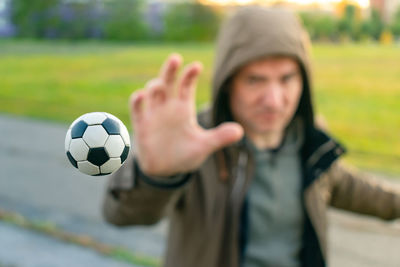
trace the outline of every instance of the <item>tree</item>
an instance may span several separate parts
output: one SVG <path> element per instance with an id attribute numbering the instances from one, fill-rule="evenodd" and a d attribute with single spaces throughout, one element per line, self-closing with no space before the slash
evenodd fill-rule
<path id="1" fill-rule="evenodd" d="M 372 9 L 371 13 L 370 18 L 365 21 L 362 25 L 362 31 L 370 36 L 375 40 L 379 40 L 380 37 L 385 28 L 385 26 L 380 14 L 376 9 Z"/>
<path id="2" fill-rule="evenodd" d="M 344 16 L 339 20 L 338 26 L 338 30 L 341 35 L 347 36 L 351 38 L 352 40 L 356 40 L 358 38 L 360 31 L 360 26 L 357 20 L 356 13 L 356 6 L 352 5 L 346 5 L 345 10 Z"/>
<path id="3" fill-rule="evenodd" d="M 58 4 L 58 0 L 43 0 L 39 1 L 23 0 L 12 0 L 11 3 L 11 19 L 13 23 L 17 28 L 17 36 L 26 37 L 34 37 L 32 38 L 42 37 L 45 35 L 46 27 L 50 22 L 49 15 L 52 11 Z"/>
<path id="4" fill-rule="evenodd" d="M 299 14 L 302 21 L 312 40 L 325 40 L 336 41 L 338 38 L 338 23 L 336 18 L 330 15 L 323 14 L 319 13 L 303 12 Z"/>
<path id="5" fill-rule="evenodd" d="M 165 27 L 164 32 L 164 39 L 170 41 L 207 41 L 214 40 L 220 24 L 220 18 L 216 12 L 211 7 L 196 3 L 184 3 L 180 4 L 171 5 L 166 12 L 164 19 L 164 23 Z"/>
<path id="6" fill-rule="evenodd" d="M 11 2 L 12 20 L 17 29 L 17 36 L 27 38 L 49 38 L 78 39 L 98 37 L 101 27 L 98 22 L 102 20 L 97 8 L 99 0 L 87 0 L 84 2 L 66 2 L 58 0 L 42 0 L 38 1 L 22 0 L 14 0 Z"/>
<path id="7" fill-rule="evenodd" d="M 400 38 L 400 6 L 395 13 L 391 24 L 390 27 L 391 30 L 394 36 L 397 36 L 395 37 Z"/>
<path id="8" fill-rule="evenodd" d="M 105 38 L 113 40 L 143 40 L 148 38 L 148 27 L 145 22 L 143 13 L 144 1 L 142 0 L 115 0 L 107 2 L 108 17 L 106 20 L 104 27 L 104 32 Z"/>

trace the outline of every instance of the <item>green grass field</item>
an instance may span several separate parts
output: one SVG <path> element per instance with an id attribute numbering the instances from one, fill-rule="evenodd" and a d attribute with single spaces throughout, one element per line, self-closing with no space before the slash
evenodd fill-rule
<path id="1" fill-rule="evenodd" d="M 112 113 L 119 117 L 129 126 L 127 100 L 132 91 L 140 88 L 158 72 L 159 65 L 170 52 L 182 53 L 186 61 L 201 60 L 206 68 L 201 77 L 197 95 L 197 105 L 200 106 L 209 100 L 210 79 L 212 74 L 213 46 L 208 44 L 200 45 L 152 45 L 141 44 L 137 45 L 87 42 L 79 43 L 57 42 L 11 41 L 0 41 L 0 111 L 3 112 L 69 123 L 83 113 L 94 111 L 104 111 Z M 342 142 L 349 150 L 346 160 L 364 169 L 400 175 L 400 48 L 395 46 L 361 45 L 320 45 L 314 45 L 313 52 L 315 95 L 314 96 L 317 112 L 325 117 L 334 136 Z"/>

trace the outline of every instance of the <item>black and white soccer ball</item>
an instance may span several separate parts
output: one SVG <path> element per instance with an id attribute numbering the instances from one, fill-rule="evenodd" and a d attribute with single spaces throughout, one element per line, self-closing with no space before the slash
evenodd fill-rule
<path id="1" fill-rule="evenodd" d="M 65 140 L 65 150 L 68 158 L 72 165 L 80 171 L 86 174 L 95 176 L 100 175 L 106 175 L 112 173 L 122 166 L 129 153 L 130 147 L 130 140 L 128 131 L 124 124 L 116 117 L 108 113 L 102 112 L 93 112 L 82 115 L 72 123 L 67 132 Z"/>

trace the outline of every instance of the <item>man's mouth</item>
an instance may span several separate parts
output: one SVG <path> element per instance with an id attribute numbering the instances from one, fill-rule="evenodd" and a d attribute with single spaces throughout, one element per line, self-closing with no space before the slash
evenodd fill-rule
<path id="1" fill-rule="evenodd" d="M 262 113 L 258 113 L 258 117 L 264 120 L 275 120 L 279 118 L 279 113 L 277 112 L 260 112 Z"/>

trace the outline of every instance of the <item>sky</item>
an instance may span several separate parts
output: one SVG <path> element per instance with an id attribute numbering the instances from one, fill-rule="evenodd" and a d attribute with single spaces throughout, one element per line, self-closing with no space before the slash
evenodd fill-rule
<path id="1" fill-rule="evenodd" d="M 298 3 L 302 4 L 319 3 L 324 4 L 328 2 L 336 3 L 341 1 L 343 0 L 285 0 L 288 2 Z M 248 4 L 256 1 L 252 0 L 207 0 L 207 2 L 212 2 L 218 4 L 230 4 L 234 3 L 239 4 Z M 368 7 L 369 5 L 369 0 L 353 0 L 351 1 L 356 2 L 362 7 Z M 0 10 L 4 9 L 5 0 L 0 0 Z M 268 0 L 263 0 L 266 1 Z"/>
<path id="2" fill-rule="evenodd" d="M 218 4 L 248 4 L 256 2 L 256 1 L 252 0 L 207 0 L 207 2 L 212 2 Z M 343 1 L 341 0 L 287 0 L 285 1 L 290 2 L 302 4 L 307 4 L 316 3 L 325 4 L 328 2 L 335 3 Z M 350 2 L 357 2 L 359 6 L 364 7 L 368 7 L 369 5 L 369 0 L 353 0 Z M 259 2 L 264 2 L 262 1 L 258 1 Z"/>
<path id="3" fill-rule="evenodd" d="M 341 0 L 288 0 L 288 2 L 294 2 L 302 4 L 319 3 L 323 3 L 330 2 L 334 3 L 341 2 Z M 353 1 L 356 2 L 362 7 L 368 7 L 369 5 L 369 0 L 357 0 Z"/>

